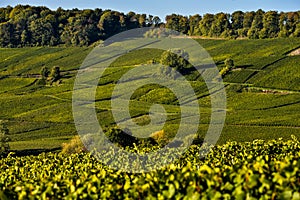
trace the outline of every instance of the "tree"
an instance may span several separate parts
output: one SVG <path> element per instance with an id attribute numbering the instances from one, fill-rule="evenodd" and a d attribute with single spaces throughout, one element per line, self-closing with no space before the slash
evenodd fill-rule
<path id="1" fill-rule="evenodd" d="M 263 21 L 264 11 L 263 11 L 260 9 L 256 11 L 253 21 L 251 25 L 251 27 L 248 32 L 248 34 L 247 34 L 250 39 L 258 39 L 259 37 L 259 35 L 262 28 L 263 30 Z"/>
<path id="2" fill-rule="evenodd" d="M 159 27 L 157 26 L 161 23 L 161 19 L 157 16 L 156 15 L 153 19 L 153 20 L 155 27 Z"/>
<path id="3" fill-rule="evenodd" d="M 241 11 L 237 11 L 233 13 L 232 12 L 231 19 L 231 26 L 233 31 L 235 35 L 240 36 L 242 36 L 238 33 L 242 33 L 241 32 L 243 28 L 244 17 L 244 13 Z"/>
<path id="4" fill-rule="evenodd" d="M 190 16 L 189 19 L 189 29 L 188 34 L 191 35 L 200 35 L 199 24 L 200 20 L 201 22 L 202 17 L 200 15 L 196 14 L 197 15 Z"/>
<path id="5" fill-rule="evenodd" d="M 56 66 L 52 68 L 51 75 L 50 73 L 51 81 L 52 83 L 60 79 L 61 77 L 60 72 L 60 68 L 57 66 Z"/>
<path id="6" fill-rule="evenodd" d="M 227 67 L 225 67 L 221 69 L 219 73 L 221 76 L 222 77 L 224 77 L 229 71 L 230 73 L 230 69 Z"/>
<path id="7" fill-rule="evenodd" d="M 221 69 L 220 74 L 222 77 L 223 77 L 231 71 L 235 66 L 234 65 L 234 61 L 230 58 L 228 58 L 224 61 L 225 67 Z"/>
<path id="8" fill-rule="evenodd" d="M 286 13 L 281 12 L 279 16 L 279 30 L 280 30 L 278 34 L 279 37 L 288 37 L 289 34 L 287 28 L 286 24 L 287 22 L 287 17 Z"/>
<path id="9" fill-rule="evenodd" d="M 234 62 L 231 58 L 227 58 L 224 62 L 226 68 L 227 67 L 230 69 L 234 68 L 235 64 L 234 66 Z"/>
<path id="10" fill-rule="evenodd" d="M 13 31 L 14 31 L 13 29 L 13 25 L 9 22 L 3 22 L 5 23 L 0 24 L 0 43 L 1 47 L 8 47 L 12 46 L 11 39 L 12 39 Z"/>
<path id="11" fill-rule="evenodd" d="M 218 14 L 214 15 L 214 20 L 210 29 L 209 36 L 216 37 L 220 37 L 224 32 L 224 35 L 229 35 L 230 23 L 228 19 L 228 16 L 224 13 L 216 13 Z"/>
<path id="12" fill-rule="evenodd" d="M 231 25 L 233 29 L 233 30 L 237 30 L 243 28 L 244 17 L 244 13 L 241 11 L 236 11 L 232 13 L 231 18 L 232 23 Z"/>
<path id="13" fill-rule="evenodd" d="M 270 12 L 266 12 L 263 17 L 263 28 L 260 33 L 259 37 L 262 38 L 273 38 L 277 37 L 279 30 L 279 17 L 277 12 L 275 11 L 268 11 Z"/>
<path id="14" fill-rule="evenodd" d="M 121 30 L 120 15 L 121 14 L 117 12 L 107 11 L 101 17 L 98 24 L 98 28 L 99 28 L 102 34 L 101 34 L 103 39 L 107 38 L 111 36 L 120 32 Z"/>
<path id="15" fill-rule="evenodd" d="M 300 37 L 300 24 L 299 22 L 296 26 L 295 30 L 292 35 L 294 37 Z"/>
<path id="16" fill-rule="evenodd" d="M 179 49 L 170 49 L 172 50 L 165 51 L 161 56 L 160 62 L 163 66 L 160 72 L 173 78 L 175 78 L 176 72 L 174 71 L 183 72 L 185 68 L 189 65 L 188 61 L 189 57 L 188 53 L 183 50 Z"/>
<path id="17" fill-rule="evenodd" d="M 286 27 L 287 25 L 288 34 L 289 36 L 293 36 L 294 31 L 295 32 L 297 25 L 298 23 L 299 25 L 299 18 L 300 18 L 298 13 L 296 12 L 289 12 L 288 14 L 287 12 L 287 16 Z"/>
<path id="18" fill-rule="evenodd" d="M 214 15 L 212 14 L 205 14 L 199 24 L 199 28 L 201 33 L 201 35 L 205 36 L 209 36 L 209 35 L 213 21 L 214 21 Z"/>
<path id="19" fill-rule="evenodd" d="M 25 30 L 24 29 L 21 35 L 21 42 L 24 47 L 29 41 L 29 39 L 28 32 Z"/>
<path id="20" fill-rule="evenodd" d="M 55 46 L 60 44 L 78 46 L 87 46 L 109 37 L 123 31 L 141 27 L 153 27 L 166 28 L 186 34 L 213 37 L 247 37 L 251 39 L 282 37 L 299 37 L 299 26 L 300 11 L 294 12 L 282 12 L 279 14 L 275 11 L 271 11 L 265 12 L 260 9 L 255 12 L 250 12 L 234 11 L 231 16 L 227 13 L 205 14 L 203 17 L 198 14 L 189 17 L 176 14 L 166 15 L 166 23 L 162 22 L 158 16 L 149 15 L 132 12 L 125 14 L 117 11 L 96 9 L 94 10 L 89 9 L 79 10 L 80 9 L 64 10 L 61 7 L 54 11 L 46 7 L 42 6 L 37 7 L 31 6 L 18 5 L 13 8 L 9 6 L 5 8 L 0 8 L 0 47 L 45 46 L 43 45 Z"/>
<path id="21" fill-rule="evenodd" d="M 139 26 L 142 27 L 146 27 L 147 15 L 145 14 L 141 14 L 140 16 L 139 14 L 138 23 L 139 21 Z"/>
<path id="22" fill-rule="evenodd" d="M 243 26 L 242 30 L 238 31 L 238 35 L 241 37 L 247 37 L 248 32 L 251 27 L 255 14 L 255 12 L 251 11 L 253 12 L 248 12 L 244 13 Z"/>
<path id="23" fill-rule="evenodd" d="M 188 18 L 185 16 L 174 14 L 170 15 L 167 15 L 166 18 L 166 28 L 185 34 L 188 32 L 189 26 Z"/>
<path id="24" fill-rule="evenodd" d="M 49 69 L 47 67 L 43 67 L 41 71 L 41 74 L 42 78 L 47 79 L 50 73 Z"/>

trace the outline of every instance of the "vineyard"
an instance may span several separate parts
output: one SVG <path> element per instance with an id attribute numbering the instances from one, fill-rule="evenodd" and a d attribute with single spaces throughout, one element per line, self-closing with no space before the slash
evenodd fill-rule
<path id="1" fill-rule="evenodd" d="M 227 114 L 225 126 L 217 144 L 223 144 L 229 141 L 243 142 L 258 139 L 268 140 L 281 137 L 286 141 L 292 134 L 300 138 L 299 127 L 299 65 L 299 56 L 289 56 L 289 52 L 299 48 L 300 42 L 298 38 L 280 38 L 276 39 L 256 40 L 212 40 L 196 39 L 205 48 L 214 60 L 218 68 L 222 69 L 224 60 L 229 57 L 233 59 L 237 69 L 226 75 L 223 79 L 225 83 L 227 95 Z M 9 129 L 10 145 L 12 150 L 41 149 L 56 149 L 61 147 L 61 143 L 65 142 L 77 134 L 73 121 L 72 110 L 72 92 L 76 73 L 84 59 L 92 49 L 91 47 L 33 47 L 29 48 L 9 49 L 0 48 L 0 100 L 1 108 L 0 119 L 7 120 L 7 125 Z M 111 95 L 118 80 L 128 71 L 138 66 L 145 64 L 154 59 L 158 59 L 162 52 L 161 50 L 144 49 L 137 51 L 133 51 L 117 59 L 104 73 L 99 82 L 96 95 L 97 116 L 102 126 L 108 127 L 114 124 L 109 104 Z M 131 117 L 141 124 L 146 124 L 145 117 L 149 110 L 149 105 L 156 103 L 163 105 L 168 112 L 173 113 L 172 117 L 168 118 L 169 123 L 165 127 L 165 132 L 174 132 L 179 121 L 176 113 L 179 109 L 175 99 L 168 90 L 157 86 L 147 85 L 135 91 L 131 98 L 132 102 Z M 186 75 L 199 100 L 201 119 L 198 133 L 201 138 L 206 134 L 210 120 L 210 99 L 207 95 L 207 86 L 196 72 Z M 54 66 L 59 66 L 62 72 L 62 83 L 58 86 L 42 86 L 35 84 L 38 79 L 32 76 L 38 75 L 44 66 L 50 69 Z M 134 105 L 143 105 L 136 109 Z"/>
<path id="2" fill-rule="evenodd" d="M 92 49 L 88 47 L 37 47 L 13 49 L 0 49 L 0 101 L 1 107 L 0 120 L 4 120 L 9 131 L 8 135 L 11 153 L 0 161 L 0 199 L 160 199 L 295 199 L 300 199 L 300 144 L 298 140 L 300 133 L 299 101 L 300 97 L 299 84 L 299 55 L 289 56 L 290 51 L 299 48 L 300 42 L 298 38 L 281 38 L 262 40 L 197 40 L 211 55 L 219 69 L 223 68 L 228 57 L 233 59 L 236 68 L 223 78 L 227 95 L 226 123 L 216 146 L 204 157 L 208 150 L 208 145 L 203 150 L 200 146 L 209 126 L 211 113 L 211 102 L 206 85 L 199 74 L 193 71 L 185 76 L 194 90 L 198 100 L 201 116 L 196 141 L 181 158 L 170 165 L 165 164 L 176 157 L 176 148 L 167 149 L 165 154 L 158 156 L 148 155 L 149 160 L 154 161 L 156 170 L 136 174 L 110 168 L 88 153 L 71 154 L 60 152 L 63 143 L 67 143 L 77 134 L 72 113 L 72 95 L 75 76 L 83 60 Z M 103 72 L 103 77 L 99 80 L 95 97 L 95 105 L 99 123 L 105 131 L 116 126 L 111 107 L 111 96 L 117 82 L 124 74 L 138 66 L 143 66 L 159 59 L 163 51 L 150 49 L 144 49 L 131 52 L 117 59 Z M 166 88 L 152 83 L 136 89 L 130 98 L 129 110 L 132 120 L 141 125 L 149 123 L 149 108 L 154 104 L 162 105 L 168 114 L 166 122 L 161 132 L 173 138 L 180 122 L 180 108 L 176 97 Z M 51 68 L 58 65 L 62 71 L 61 83 L 57 85 L 37 85 L 42 67 Z M 107 161 L 114 160 L 118 152 L 114 149 L 107 149 L 99 155 Z M 146 146 L 129 149 L 144 155 L 146 151 L 156 152 L 159 146 L 149 147 L 145 141 Z M 119 169 L 135 169 L 138 163 L 120 162 Z"/>
<path id="3" fill-rule="evenodd" d="M 37 156 L 15 157 L 12 153 L 6 158 L 0 160 L 0 199 L 86 199 L 201 199 L 300 199 L 300 143 L 296 137 L 292 136 L 291 140 L 285 141 L 281 139 L 267 141 L 259 140 L 244 143 L 228 142 L 223 145 L 215 146 L 204 159 L 202 155 L 208 147 L 201 151 L 199 146 L 192 145 L 181 159 L 172 164 L 155 171 L 133 174 L 111 169 L 101 163 L 89 154 L 83 153 L 70 155 L 59 153 L 44 153 Z M 158 160 L 158 164 L 164 165 L 165 160 L 173 156 L 169 154 L 158 158 L 148 158 Z M 113 159 L 111 152 L 107 150 L 107 155 Z"/>

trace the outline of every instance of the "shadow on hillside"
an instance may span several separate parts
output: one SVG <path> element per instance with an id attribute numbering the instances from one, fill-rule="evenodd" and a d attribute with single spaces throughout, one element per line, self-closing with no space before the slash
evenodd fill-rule
<path id="1" fill-rule="evenodd" d="M 32 155 L 36 156 L 42 153 L 55 152 L 60 151 L 61 149 L 59 146 L 58 148 L 46 149 L 33 149 L 17 150 L 13 150 L 9 151 L 14 153 L 14 156 L 28 156 Z"/>

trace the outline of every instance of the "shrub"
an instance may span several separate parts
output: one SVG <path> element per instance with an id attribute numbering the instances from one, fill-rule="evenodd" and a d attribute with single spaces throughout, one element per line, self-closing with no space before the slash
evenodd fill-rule
<path id="1" fill-rule="evenodd" d="M 224 62 L 225 66 L 226 67 L 230 69 L 230 71 L 233 67 L 234 69 L 234 62 L 231 58 L 227 58 Z"/>
<path id="2" fill-rule="evenodd" d="M 69 143 L 63 143 L 62 146 L 62 153 L 67 154 L 80 153 L 86 151 L 85 147 L 82 142 L 79 136 L 77 135 L 73 137 Z"/>
<path id="3" fill-rule="evenodd" d="M 138 139 L 132 136 L 129 130 L 124 131 L 117 127 L 111 127 L 107 132 L 108 137 L 111 142 L 120 145 L 122 147 L 127 147 L 127 146 L 131 147 L 135 146 L 132 144 L 138 144 Z"/>
<path id="4" fill-rule="evenodd" d="M 161 56 L 160 63 L 165 66 L 168 66 L 175 69 L 179 71 L 181 71 L 188 67 L 189 64 L 187 60 L 189 59 L 189 57 L 188 53 L 183 50 L 179 49 L 170 49 L 172 50 L 165 51 Z"/>
<path id="5" fill-rule="evenodd" d="M 223 78 L 229 71 L 230 73 L 230 68 L 226 67 L 225 67 L 221 69 L 220 74 Z"/>
<path id="6" fill-rule="evenodd" d="M 153 133 L 152 133 L 150 137 L 154 139 L 158 144 L 164 144 L 168 142 L 168 137 L 164 130 L 159 130 L 161 131 L 157 131 Z"/>
<path id="7" fill-rule="evenodd" d="M 43 67 L 41 70 L 41 73 L 42 79 L 47 79 L 50 73 L 49 69 L 47 67 Z"/>
<path id="8" fill-rule="evenodd" d="M 56 67 L 53 67 L 50 75 L 51 81 L 52 83 L 59 80 L 61 78 L 60 69 L 58 66 L 54 66 Z"/>

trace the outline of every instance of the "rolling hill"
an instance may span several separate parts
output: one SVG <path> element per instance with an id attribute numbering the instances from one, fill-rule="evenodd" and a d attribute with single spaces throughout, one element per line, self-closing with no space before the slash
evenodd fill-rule
<path id="1" fill-rule="evenodd" d="M 300 55 L 289 56 L 289 53 L 300 47 L 300 38 L 281 38 L 277 39 L 253 40 L 226 40 L 196 39 L 209 52 L 220 70 L 224 65 L 223 61 L 230 56 L 235 61 L 236 69 L 224 77 L 226 88 L 228 105 L 226 123 L 218 143 L 222 144 L 228 141 L 251 141 L 255 139 L 263 139 L 267 140 L 281 137 L 287 140 L 292 134 L 300 137 L 300 63 Z M 13 150 L 32 149 L 50 149 L 60 147 L 62 142 L 69 140 L 76 133 L 72 113 L 72 91 L 76 73 L 84 59 L 92 49 L 88 47 L 33 47 L 14 49 L 4 48 L 0 49 L 0 102 L 1 108 L 0 119 L 7 120 L 11 140 L 10 145 Z M 150 49 L 136 50 L 119 58 L 105 71 L 105 75 L 99 82 L 96 98 L 97 113 L 100 124 L 104 127 L 115 125 L 110 108 L 110 96 L 117 81 L 124 73 L 138 65 L 147 63 L 152 59 L 158 59 L 162 52 Z M 179 108 L 176 103 L 176 99 L 171 96 L 169 91 L 161 87 L 152 85 L 139 88 L 132 97 L 132 103 L 131 118 L 142 124 L 147 122 L 148 105 L 155 102 L 164 104 L 166 110 L 173 114 L 168 117 L 164 130 L 172 135 L 177 129 L 179 116 L 178 112 Z M 201 113 L 201 124 L 198 132 L 200 137 L 205 136 L 210 118 L 210 98 L 206 95 L 207 89 L 201 78 L 190 74 L 188 78 L 196 92 L 199 101 Z M 44 86 L 36 84 L 40 70 L 44 67 L 59 66 L 62 72 L 62 83 L 58 85 Z M 145 107 L 138 108 L 133 105 L 145 102 Z"/>

